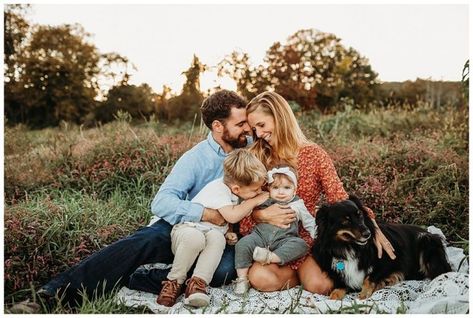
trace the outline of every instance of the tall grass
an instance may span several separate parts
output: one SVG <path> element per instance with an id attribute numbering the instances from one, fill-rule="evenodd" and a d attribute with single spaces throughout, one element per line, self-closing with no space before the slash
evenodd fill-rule
<path id="1" fill-rule="evenodd" d="M 65 124 L 58 128 L 31 132 L 22 126 L 5 129 L 5 302 L 7 307 L 27 298 L 33 299 L 32 291 L 45 283 L 48 279 L 108 244 L 131 233 L 148 222 L 150 202 L 179 156 L 198 141 L 205 137 L 205 131 L 188 124 L 181 126 L 166 126 L 152 120 L 140 125 L 132 125 L 125 115 L 114 122 L 88 130 Z M 383 220 L 440 227 L 450 241 L 467 248 L 468 222 L 468 109 L 433 109 L 424 104 L 414 109 L 400 108 L 375 109 L 360 111 L 346 105 L 336 115 L 306 114 L 298 117 L 302 127 L 309 138 L 324 147 L 330 154 L 347 191 L 359 195 Z M 112 302 L 110 296 L 97 300 L 87 300 L 82 307 L 74 310 L 60 307 L 53 308 L 51 312 L 106 313 L 130 313 L 130 309 Z"/>
<path id="2" fill-rule="evenodd" d="M 340 112 L 333 116 L 321 116 L 315 113 L 310 116 L 301 117 L 303 126 L 311 139 L 322 144 L 330 154 L 347 191 L 357 194 L 381 217 L 388 221 L 439 226 L 449 239 L 455 239 L 457 234 L 464 238 L 468 235 L 468 109 L 456 109 L 436 110 L 425 103 L 414 109 L 390 108 L 382 110 L 376 109 L 365 112 L 346 107 L 344 112 Z"/>

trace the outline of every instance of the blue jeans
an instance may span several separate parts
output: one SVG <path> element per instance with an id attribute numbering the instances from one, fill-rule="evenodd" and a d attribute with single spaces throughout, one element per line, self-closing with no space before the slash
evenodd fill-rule
<path id="1" fill-rule="evenodd" d="M 160 263 L 171 264 L 174 257 L 171 251 L 171 242 L 170 233 L 173 226 L 161 219 L 150 226 L 141 228 L 131 235 L 108 246 L 91 255 L 73 267 L 55 277 L 49 284 L 56 284 L 60 286 L 67 286 L 63 299 L 70 304 L 79 303 L 81 298 L 78 292 L 83 290 L 92 298 L 96 289 L 100 295 L 109 293 L 113 288 L 128 285 L 130 277 L 140 265 L 152 263 Z M 234 247 L 227 246 L 221 261 L 214 275 L 211 286 L 219 286 L 230 283 L 236 276 L 234 266 Z M 147 276 L 141 275 L 141 280 L 146 282 L 146 277 L 156 280 L 156 278 L 163 279 L 166 275 L 156 275 L 152 272 Z M 134 288 L 144 290 L 148 287 L 141 288 L 135 279 Z M 161 282 L 153 281 L 154 285 L 159 286 Z"/>

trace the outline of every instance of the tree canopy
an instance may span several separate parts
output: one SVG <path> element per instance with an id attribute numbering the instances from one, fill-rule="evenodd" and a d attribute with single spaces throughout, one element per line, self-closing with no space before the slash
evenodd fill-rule
<path id="1" fill-rule="evenodd" d="M 156 115 L 159 120 L 193 120 L 200 114 L 199 108 L 205 96 L 200 87 L 200 75 L 211 68 L 194 55 L 190 66 L 182 74 L 186 79 L 180 93 L 175 93 L 165 84 L 161 93 L 155 93 L 148 84 L 129 85 L 130 71 L 136 68 L 127 58 L 115 52 L 101 53 L 91 41 L 91 36 L 78 24 L 53 26 L 45 25 L 31 25 L 27 18 L 29 5 L 8 5 L 4 7 L 4 81 L 5 94 L 4 107 L 7 124 L 23 123 L 33 128 L 56 126 L 62 121 L 91 124 L 112 121 L 118 111 L 127 112 L 132 118 L 141 119 Z M 373 101 L 400 104 L 405 103 L 414 104 L 421 99 L 439 106 L 446 104 L 459 104 L 468 99 L 469 61 L 465 65 L 463 72 L 464 97 L 460 100 L 456 83 L 436 82 L 421 79 L 399 83 L 380 83 L 367 58 L 351 47 L 345 47 L 336 35 L 312 29 L 295 31 L 285 42 L 275 42 L 269 47 L 261 64 L 254 66 L 248 53 L 233 51 L 217 65 L 218 76 L 228 75 L 235 80 L 238 92 L 249 100 L 264 90 L 274 90 L 287 99 L 293 109 L 299 111 L 318 110 L 324 112 L 336 111 L 340 100 L 348 97 L 356 106 L 368 104 Z"/>
<path id="2" fill-rule="evenodd" d="M 99 77 L 108 77 L 115 75 L 107 65 L 117 65 L 122 67 L 128 64 L 127 59 L 117 54 L 101 54 L 96 47 L 89 42 L 90 35 L 78 24 L 71 25 L 49 26 L 39 25 L 31 26 L 22 15 L 21 7 L 15 6 L 6 6 L 5 15 L 6 26 L 4 32 L 6 49 L 4 53 L 5 66 L 5 112 L 9 123 L 23 122 L 35 128 L 58 125 L 61 120 L 79 123 L 97 106 L 96 98 L 100 89 L 98 83 Z M 114 79 L 121 82 L 129 79 L 126 71 L 121 74 L 121 79 Z"/>
<path id="3" fill-rule="evenodd" d="M 164 105 L 168 120 L 180 119 L 187 120 L 193 120 L 196 116 L 200 116 L 200 107 L 204 98 L 200 86 L 200 75 L 207 69 L 206 65 L 202 63 L 198 57 L 195 54 L 189 68 L 182 73 L 186 78 L 186 80 L 183 86 L 181 94 L 170 98 Z"/>
<path id="4" fill-rule="evenodd" d="M 285 43 L 276 42 L 267 50 L 263 65 L 251 66 L 248 53 L 234 52 L 225 58 L 219 65 L 219 74 L 228 75 L 236 81 L 239 92 L 248 98 L 254 97 L 257 93 L 267 89 L 275 90 L 287 99 L 301 104 L 303 111 L 316 108 L 324 110 L 332 106 L 342 97 L 350 96 L 358 103 L 365 102 L 374 97 L 374 91 L 377 75 L 372 69 L 367 59 L 362 56 L 354 48 L 345 48 L 338 37 L 329 33 L 324 33 L 314 29 L 301 30 L 290 36 Z"/>

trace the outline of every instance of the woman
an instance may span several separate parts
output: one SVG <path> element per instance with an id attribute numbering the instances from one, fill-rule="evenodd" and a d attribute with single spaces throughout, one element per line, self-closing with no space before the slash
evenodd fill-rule
<path id="1" fill-rule="evenodd" d="M 268 169 L 283 162 L 287 162 L 296 167 L 299 177 L 297 194 L 305 203 L 310 212 L 314 213 L 322 194 L 329 203 L 348 199 L 348 195 L 339 179 L 331 159 L 321 147 L 307 139 L 302 132 L 290 107 L 283 97 L 273 92 L 263 92 L 254 98 L 247 106 L 247 120 L 257 138 L 257 142 L 250 148 Z M 255 262 L 250 269 L 248 276 L 252 286 L 261 291 L 274 291 L 300 284 L 307 290 L 313 293 L 328 294 L 333 288 L 333 283 L 329 278 L 320 268 L 313 258 L 307 255 L 285 266 L 274 264 L 264 266 Z M 256 222 L 266 222 L 271 223 L 271 211 L 269 207 L 265 210 L 254 211 L 252 215 L 240 221 L 240 232 L 245 235 L 249 233 Z M 379 258 L 384 249 L 393 260 L 395 257 L 392 246 L 379 229 L 375 232 Z M 299 227 L 299 234 L 306 241 L 311 248 L 313 240 L 303 227 Z M 374 214 L 370 209 L 372 218 L 374 218 Z"/>

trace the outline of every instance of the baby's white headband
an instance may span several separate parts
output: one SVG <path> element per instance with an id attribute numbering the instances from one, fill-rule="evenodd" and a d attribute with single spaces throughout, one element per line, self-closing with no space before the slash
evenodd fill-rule
<path id="1" fill-rule="evenodd" d="M 288 168 L 290 167 L 282 167 L 280 168 L 275 168 L 271 169 L 268 173 L 268 183 L 270 184 L 275 181 L 274 180 L 273 175 L 276 174 L 283 174 L 287 176 L 291 179 L 295 186 L 297 186 L 297 180 L 296 175 Z"/>

